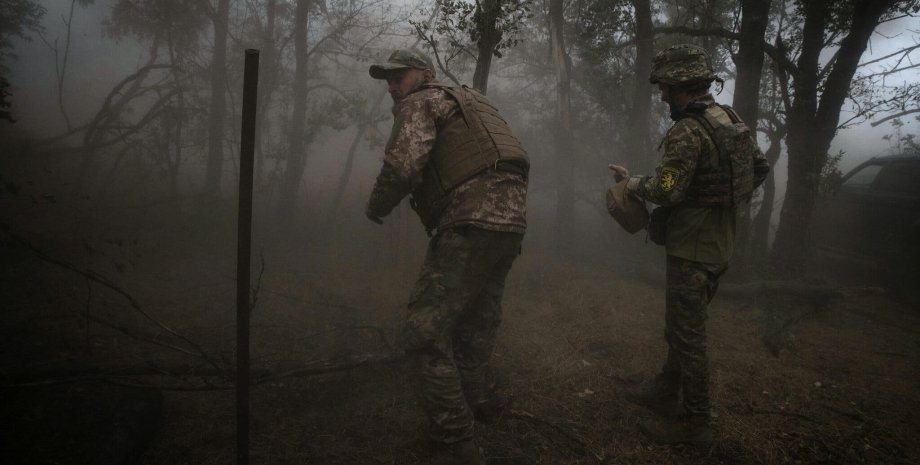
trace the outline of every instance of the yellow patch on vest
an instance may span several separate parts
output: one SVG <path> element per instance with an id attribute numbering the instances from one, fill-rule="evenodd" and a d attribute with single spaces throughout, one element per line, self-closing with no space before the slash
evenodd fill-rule
<path id="1" fill-rule="evenodd" d="M 660 181 L 661 189 L 664 191 L 670 191 L 676 186 L 679 175 L 679 171 L 673 168 L 666 167 L 661 170 Z"/>

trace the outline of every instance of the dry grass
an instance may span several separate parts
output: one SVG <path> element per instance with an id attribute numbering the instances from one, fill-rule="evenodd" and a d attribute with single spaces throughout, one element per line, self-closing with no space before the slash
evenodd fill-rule
<path id="1" fill-rule="evenodd" d="M 717 299 L 712 306 L 709 328 L 717 444 L 710 450 L 652 445 L 639 434 L 635 423 L 649 413 L 624 401 L 622 391 L 655 374 L 664 356 L 662 290 L 610 271 L 571 266 L 550 269 L 540 266 L 536 257 L 525 257 L 513 272 L 506 295 L 506 314 L 493 364 L 515 403 L 496 424 L 481 426 L 476 433 L 492 464 L 656 464 L 915 463 L 920 453 L 911 437 L 916 428 L 918 361 L 917 316 L 895 302 L 877 296 L 840 303 L 822 313 L 810 313 L 791 329 L 795 342 L 776 358 L 761 343 L 770 305 L 806 305 L 776 300 L 752 303 Z M 399 369 L 377 368 L 306 379 L 295 379 L 258 389 L 254 396 L 253 459 L 255 463 L 394 464 L 424 463 L 427 452 L 422 436 L 423 421 Z M 264 302 L 258 339 L 277 341 L 276 353 L 264 346 L 263 353 L 305 359 L 320 353 L 376 349 L 374 338 L 361 332 L 330 332 L 313 341 L 297 340 L 303 329 L 363 325 L 396 327 L 414 272 L 372 274 L 362 279 L 347 279 L 332 271 L 308 287 L 298 286 L 297 278 L 285 275 L 268 277 L 265 288 L 286 294 L 286 303 L 270 296 Z M 146 459 L 147 464 L 177 463 L 176 451 L 183 451 L 189 463 L 228 463 L 232 457 L 232 398 L 228 395 L 186 394 L 171 400 L 163 435 Z M 202 448 L 200 444 L 220 444 L 224 447 Z"/>
<path id="2" fill-rule="evenodd" d="M 883 295 L 836 302 L 822 312 L 794 300 L 735 301 L 718 295 L 710 310 L 709 328 L 715 444 L 710 450 L 652 445 L 635 427 L 649 413 L 624 401 L 623 391 L 654 375 L 664 358 L 663 325 L 663 290 L 626 273 L 587 264 L 551 264 L 530 253 L 517 262 L 507 285 L 504 321 L 494 359 L 495 371 L 515 403 L 495 424 L 478 426 L 476 435 L 491 464 L 904 464 L 920 462 L 920 447 L 915 440 L 920 404 L 920 315 Z M 420 257 L 416 249 L 394 262 L 391 255 L 381 254 L 369 265 L 359 261 L 365 250 L 298 257 L 270 252 L 253 324 L 253 359 L 256 366 L 276 368 L 388 349 L 378 333 L 355 327 L 383 327 L 387 342 L 393 344 Z M 422 434 L 424 423 L 399 366 L 374 366 L 320 376 L 289 378 L 258 386 L 252 396 L 252 463 L 257 464 L 424 464 L 429 454 Z M 200 342 L 209 352 L 232 358 L 233 324 L 233 262 L 212 259 L 233 254 L 212 249 L 204 253 L 149 256 L 123 280 L 145 308 L 167 324 Z M 16 271 L 7 271 L 3 289 L 11 308 L 3 320 L 7 329 L 24 325 L 42 342 L 42 354 L 25 355 L 9 341 L 6 356 L 37 360 L 47 356 L 111 362 L 173 357 L 100 328 L 33 316 L 85 309 L 85 283 L 65 272 L 21 258 Z M 166 391 L 161 430 L 140 462 L 145 465 L 224 464 L 234 462 L 234 400 L 232 391 Z M 768 316 L 794 310 L 801 320 L 791 327 L 786 350 L 774 357 L 763 345 Z M 145 324 L 116 298 L 97 288 L 88 307 L 93 311 L 139 325 Z M 66 399 L 94 391 L 91 384 L 59 391 L 9 391 L 7 398 Z M 48 424 L 27 419 L 30 412 L 5 406 L 3 412 L 37 431 Z M 105 408 L 82 412 L 97 420 Z M 48 431 L 47 440 L 60 441 L 63 433 Z M 312 259 L 308 268 L 298 261 Z"/>

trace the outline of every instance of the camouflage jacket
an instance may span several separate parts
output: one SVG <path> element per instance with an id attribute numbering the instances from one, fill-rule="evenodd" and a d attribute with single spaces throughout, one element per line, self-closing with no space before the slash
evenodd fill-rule
<path id="1" fill-rule="evenodd" d="M 688 193 L 697 171 L 714 171 L 719 165 L 719 153 L 715 142 L 704 127 L 692 117 L 679 119 L 667 133 L 662 143 L 663 153 L 654 176 L 632 176 L 628 182 L 627 189 L 643 199 L 662 206 L 673 207 L 667 221 L 665 244 L 667 254 L 693 261 L 716 264 L 728 262 L 733 254 L 736 228 L 736 206 L 721 206 L 699 207 L 688 201 Z M 763 182 L 769 169 L 766 159 L 758 150 L 753 159 L 753 180 L 755 188 Z M 709 105 L 715 105 L 714 99 L 708 94 L 694 101 Z"/>
<path id="2" fill-rule="evenodd" d="M 425 88 L 411 93 L 394 107 L 394 125 L 386 148 L 382 167 L 367 204 L 368 216 L 385 217 L 409 194 L 418 195 L 416 188 L 421 184 L 423 173 L 437 137 L 438 128 L 460 109 L 457 104 L 445 91 L 435 88 Z M 502 171 L 487 170 L 450 191 L 445 200 L 446 205 L 437 221 L 437 229 L 441 230 L 460 225 L 470 225 L 488 230 L 510 232 L 522 234 L 526 231 L 526 203 L 527 181 L 522 176 Z"/>
<path id="3" fill-rule="evenodd" d="M 662 143 L 664 151 L 654 176 L 634 176 L 630 179 L 627 189 L 648 201 L 663 206 L 673 206 L 682 203 L 687 197 L 688 191 L 698 167 L 705 168 L 710 171 L 716 171 L 719 164 L 719 154 L 715 143 L 704 127 L 692 118 L 681 118 L 670 128 Z M 753 164 L 754 174 L 754 188 L 758 187 L 765 179 L 770 168 L 763 154 L 758 151 L 755 155 Z M 713 97 L 709 94 L 693 100 L 708 106 L 715 104 Z"/>

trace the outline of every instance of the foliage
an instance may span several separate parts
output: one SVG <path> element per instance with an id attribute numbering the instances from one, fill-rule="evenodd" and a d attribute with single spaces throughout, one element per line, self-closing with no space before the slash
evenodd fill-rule
<path id="1" fill-rule="evenodd" d="M 423 7 L 435 3 L 438 12 L 433 21 L 410 20 L 443 68 L 465 71 L 481 56 L 476 44 L 488 34 L 499 35 L 490 56 L 505 58 L 491 70 L 497 92 L 489 94 L 507 117 L 519 122 L 514 130 L 533 143 L 534 156 L 548 166 L 558 154 L 552 152 L 555 83 L 549 41 L 547 3 L 530 0 L 421 0 L 412 4 L 374 0 L 312 0 L 307 24 L 306 127 L 310 157 L 326 155 L 320 142 L 334 134 L 345 138 L 363 120 L 380 87 L 366 78 L 366 62 L 412 40 L 402 29 L 407 15 L 394 3 L 430 16 Z M 181 170 L 196 170 L 203 155 L 206 129 L 213 5 L 199 0 L 113 0 L 103 32 L 114 40 L 138 40 L 149 55 L 145 63 L 161 66 L 115 92 L 99 122 L 79 131 L 105 137 L 106 143 L 127 133 L 121 141 L 101 148 L 100 168 L 115 159 L 138 159 L 159 171 L 173 173 L 182 156 Z M 636 82 L 636 21 L 633 0 L 569 0 L 564 3 L 565 54 L 570 61 L 572 115 L 577 186 L 587 194 L 609 180 L 602 167 L 625 145 Z M 233 2 L 230 18 L 227 94 L 229 108 L 238 108 L 243 48 L 262 48 L 259 96 L 260 148 L 268 172 L 273 166 L 284 167 L 294 102 L 295 56 L 293 41 L 295 2 L 288 0 Z M 675 42 L 694 42 L 710 51 L 720 74 L 729 78 L 734 72 L 731 57 L 741 20 L 737 1 L 657 0 L 651 2 L 656 51 Z M 760 128 L 782 135 L 789 112 L 797 60 L 802 48 L 803 0 L 771 1 L 770 21 L 764 41 L 774 50 L 764 69 L 777 78 L 762 80 Z M 901 85 L 907 70 L 916 70 L 917 55 L 905 54 L 902 68 L 866 66 L 850 89 L 858 118 L 841 123 L 841 127 L 886 117 L 915 108 L 920 100 L 920 85 Z M 8 38 L 39 29 L 44 9 L 37 1 L 13 0 L 0 5 L 0 55 Z M 823 50 L 832 50 L 846 34 L 855 0 L 831 5 Z M 652 109 L 652 142 L 670 123 L 661 104 Z M 817 74 L 819 99 L 836 57 L 824 52 Z M 364 138 L 374 140 L 390 116 L 378 110 Z M 916 13 L 920 1 L 901 1 L 885 16 Z M 236 142 L 236 114 L 230 114 L 225 125 L 225 142 L 231 149 Z M 18 13 L 24 20 L 8 23 L 9 11 L 31 7 Z M 891 140 L 907 147 L 914 139 L 900 135 Z M 692 32 L 660 33 L 667 27 L 684 27 Z M 652 163 L 656 154 L 649 149 L 646 160 Z M 153 104 L 159 105 L 152 114 L 146 110 Z M 134 128 L 141 121 L 150 127 Z M 491 22 L 497 31 L 486 30 Z M 809 166 L 814 172 L 821 163 Z"/>
<path id="2" fill-rule="evenodd" d="M 8 81 L 2 76 L 0 76 L 0 119 L 5 119 L 11 122 L 15 122 L 9 110 L 11 103 L 6 99 L 11 95 L 7 90 L 10 85 Z"/>
<path id="3" fill-rule="evenodd" d="M 200 33 L 208 24 L 206 5 L 197 0 L 120 0 L 112 7 L 111 15 L 104 23 L 105 33 L 116 39 L 128 36 L 148 40 L 156 44 L 167 41 L 188 46 L 196 42 Z"/>
<path id="4" fill-rule="evenodd" d="M 532 6 L 533 0 L 491 0 L 487 1 L 437 0 L 438 15 L 433 23 L 417 20 L 409 21 L 418 34 L 435 53 L 443 68 L 448 69 L 459 57 L 462 65 L 476 59 L 476 45 L 483 37 L 491 33 L 489 27 L 494 27 L 494 32 L 499 34 L 491 53 L 500 59 L 505 51 L 518 45 L 521 39 L 520 34 L 528 21 L 533 18 Z"/>
<path id="5" fill-rule="evenodd" d="M 687 28 L 693 30 L 706 30 L 718 27 L 732 30 L 738 22 L 740 2 L 732 0 L 713 0 L 709 1 L 687 0 L 662 0 L 660 21 L 663 25 Z M 730 60 L 730 44 L 713 35 L 708 34 L 687 36 L 670 34 L 663 36 L 659 36 L 656 41 L 656 49 L 662 49 L 675 43 L 684 43 L 691 42 L 704 48 L 709 55 L 716 74 L 724 74 L 734 72 L 729 64 Z"/>
<path id="6" fill-rule="evenodd" d="M 635 56 L 632 40 L 635 28 L 635 19 L 629 2 L 625 0 L 611 2 L 600 0 L 586 0 L 578 3 L 571 20 L 572 56 L 577 57 L 575 78 L 578 84 L 602 107 L 611 113 L 624 112 L 628 97 L 625 93 L 631 90 L 632 72 Z"/>
<path id="7" fill-rule="evenodd" d="M 892 154 L 907 154 L 920 155 L 920 140 L 918 140 L 916 134 L 906 133 L 903 130 L 905 123 L 899 118 L 895 118 L 890 121 L 893 131 L 881 138 L 889 143 Z M 915 119 L 920 123 L 920 116 Z"/>
<path id="8" fill-rule="evenodd" d="M 29 32 L 41 32 L 43 28 L 41 21 L 46 12 L 46 8 L 33 0 L 3 0 L 0 4 L 0 74 L 8 71 L 6 63 L 16 57 L 8 50 L 12 48 L 11 37 L 18 37 L 24 40 L 30 40 Z"/>
<path id="9" fill-rule="evenodd" d="M 818 185 L 818 196 L 824 196 L 832 194 L 838 189 L 842 182 L 843 174 L 839 167 L 839 163 L 845 154 L 842 150 L 835 154 L 828 154 L 825 163 L 820 172 L 820 179 Z"/>

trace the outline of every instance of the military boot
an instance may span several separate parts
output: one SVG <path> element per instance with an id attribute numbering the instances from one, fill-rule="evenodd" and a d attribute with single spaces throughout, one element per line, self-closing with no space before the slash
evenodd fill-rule
<path id="1" fill-rule="evenodd" d="M 511 402 L 512 399 L 497 392 L 493 392 L 483 399 L 480 399 L 476 402 L 470 402 L 469 406 L 473 414 L 475 420 L 480 423 L 491 424 L 497 421 L 505 409 Z"/>
<path id="2" fill-rule="evenodd" d="M 485 465 L 479 448 L 475 441 L 471 439 L 467 439 L 458 442 L 446 444 L 447 443 L 438 444 L 433 452 L 431 464 L 434 465 Z"/>
<path id="3" fill-rule="evenodd" d="M 647 408 L 657 414 L 666 417 L 676 417 L 683 412 L 683 408 L 680 402 L 680 388 L 677 376 L 663 373 L 657 376 L 651 386 L 648 386 L 626 392 L 625 397 L 631 403 Z"/>
<path id="4" fill-rule="evenodd" d="M 512 399 L 501 392 L 505 390 L 500 387 L 498 382 L 492 376 L 491 372 L 487 372 L 484 378 L 481 382 L 464 382 L 464 394 L 468 405 L 476 421 L 481 423 L 490 424 L 498 420 L 505 408 L 511 403 Z"/>
<path id="5" fill-rule="evenodd" d="M 707 418 L 685 416 L 677 419 L 656 418 L 640 421 L 640 429 L 646 437 L 658 443 L 665 444 L 687 444 L 697 446 L 709 446 L 712 442 L 712 432 Z"/>

